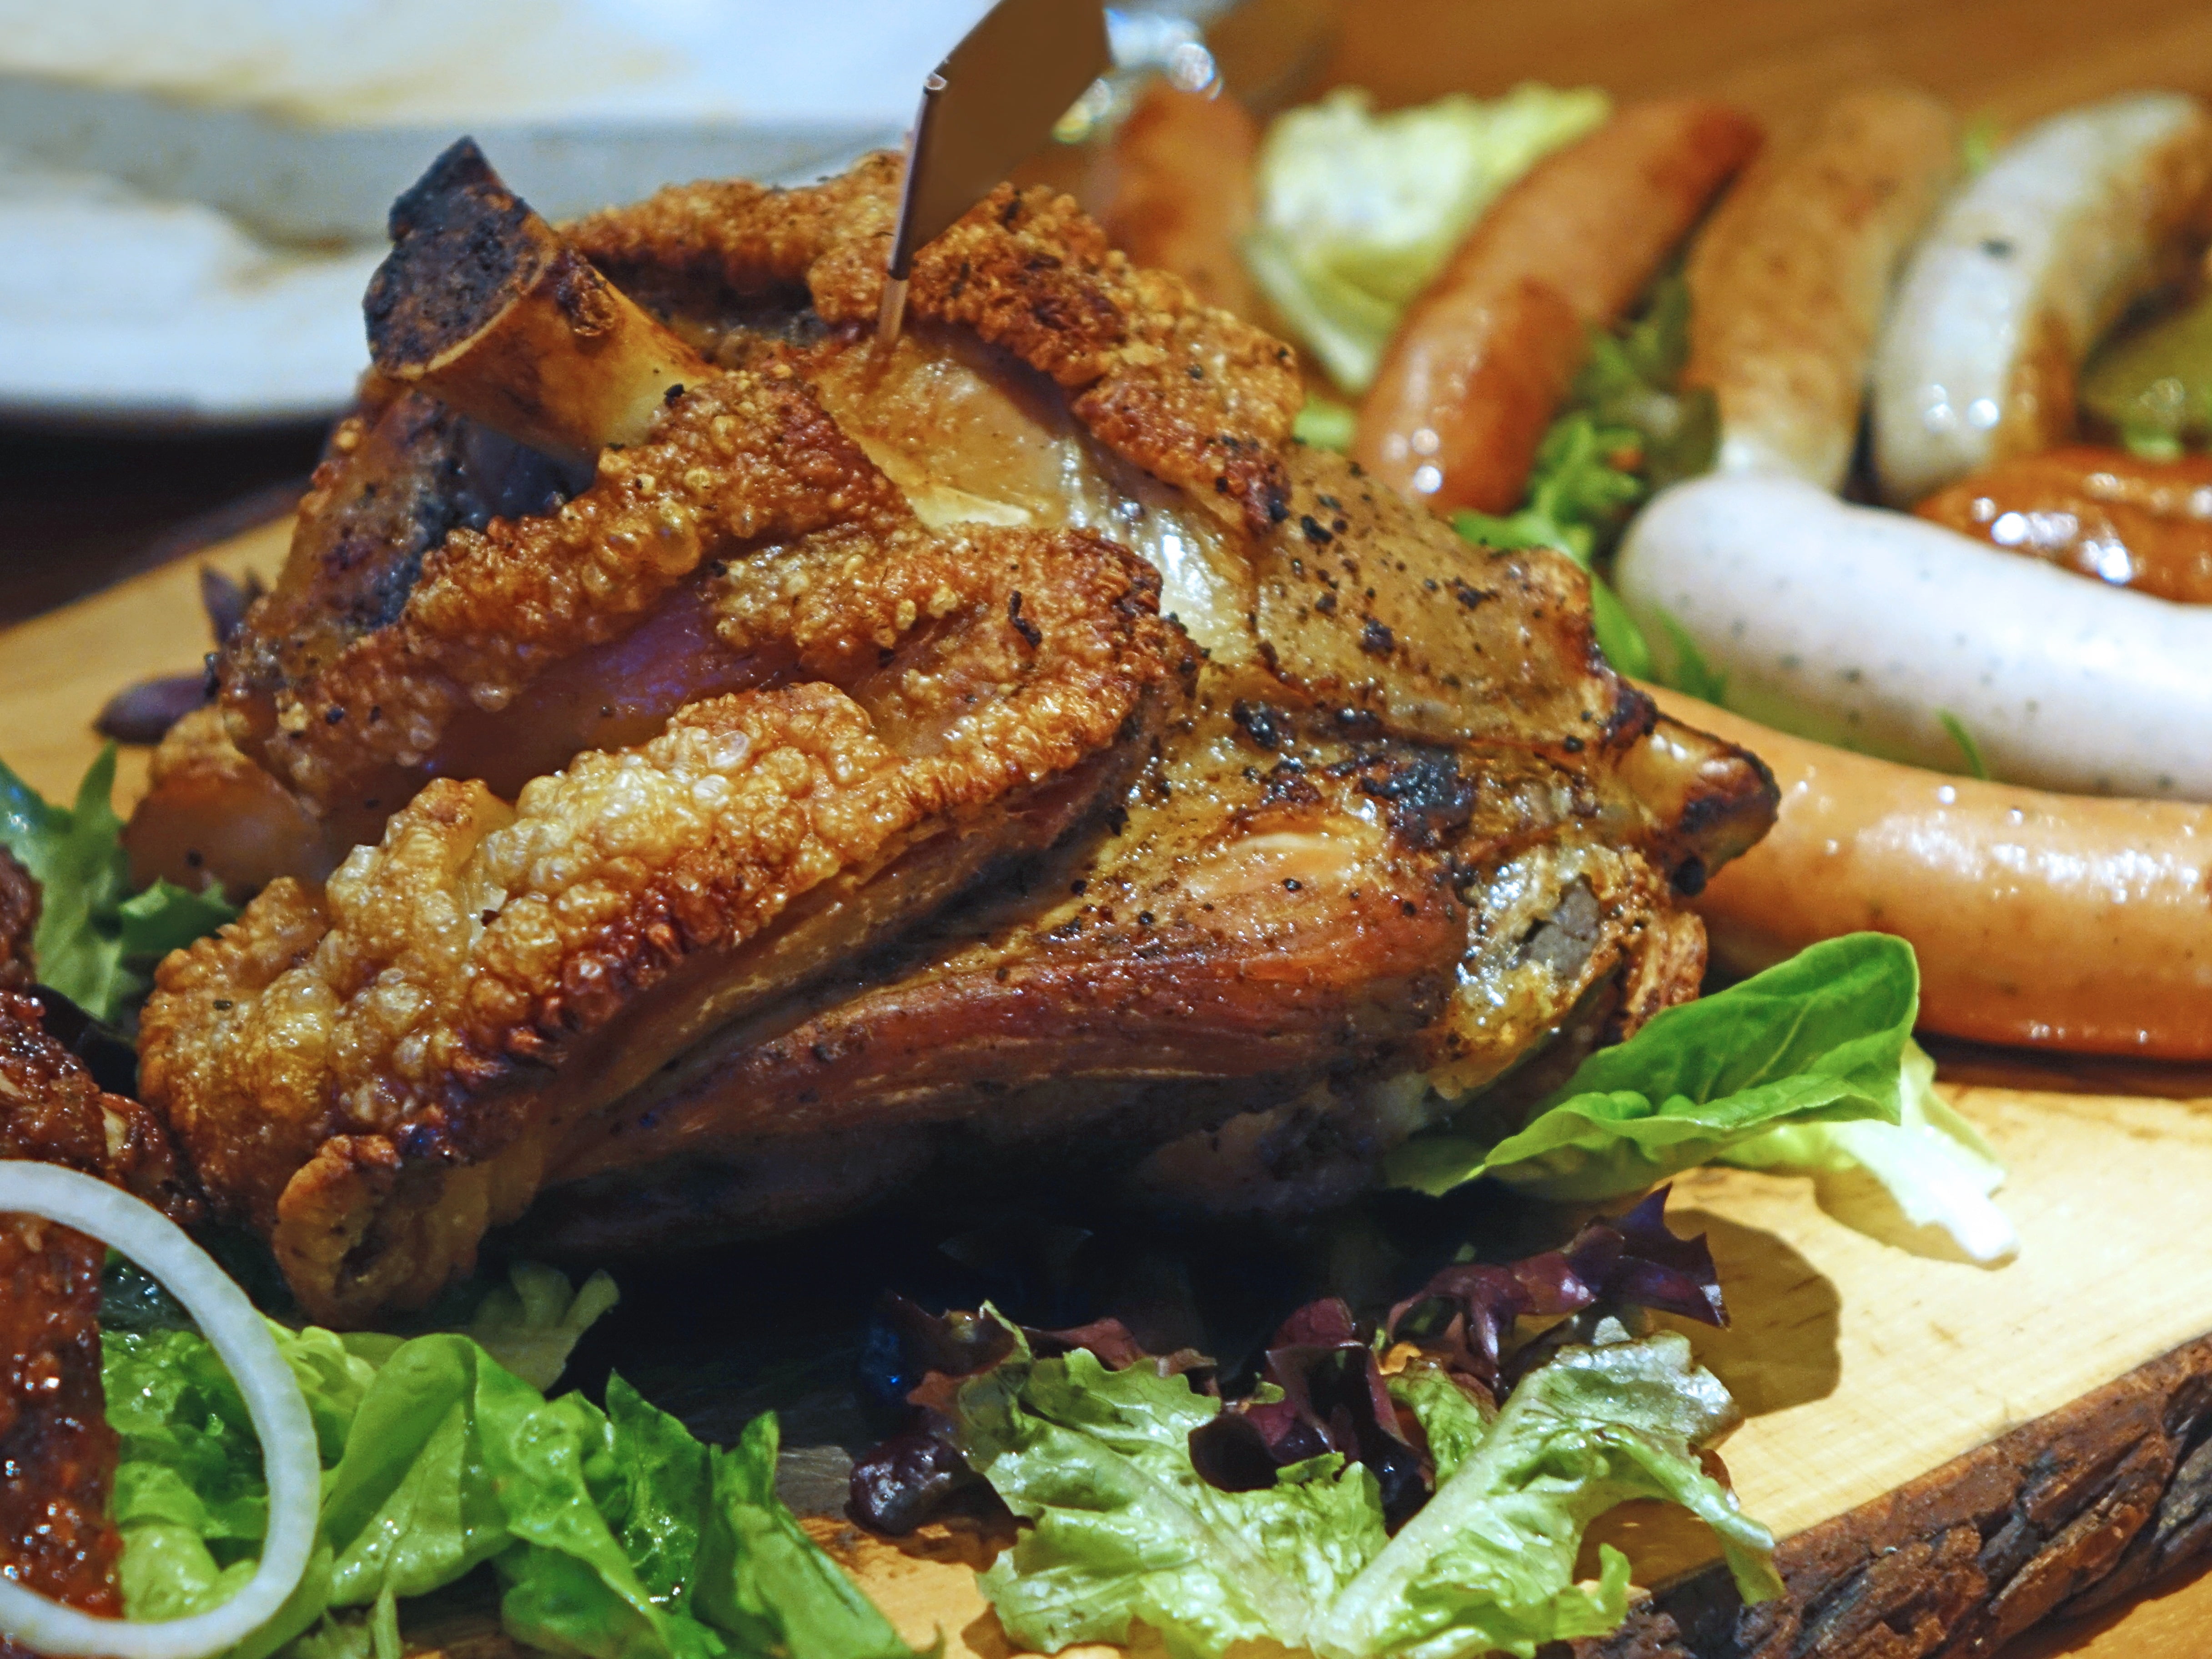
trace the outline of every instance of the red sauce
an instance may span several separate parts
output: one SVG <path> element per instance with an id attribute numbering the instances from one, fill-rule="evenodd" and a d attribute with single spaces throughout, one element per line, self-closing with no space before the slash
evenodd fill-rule
<path id="1" fill-rule="evenodd" d="M 116 1437 L 105 1419 L 98 1319 L 103 1246 L 79 1234 L 35 1218 L 0 1215 L 0 1570 L 36 1591 L 93 1613 L 119 1617 L 123 1607 L 112 1580 L 121 1539 L 106 1516 L 117 1454 Z M 22 1650 L 0 1638 L 0 1654 L 13 1659 Z"/>

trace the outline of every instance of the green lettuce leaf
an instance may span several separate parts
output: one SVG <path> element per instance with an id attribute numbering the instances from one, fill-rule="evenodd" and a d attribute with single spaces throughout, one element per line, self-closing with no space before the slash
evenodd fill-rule
<path id="1" fill-rule="evenodd" d="M 746 1426 L 735 1447 L 713 1449 L 710 1494 L 697 1557 L 696 1601 L 705 1619 L 736 1638 L 742 1651 L 778 1655 L 779 1659 L 915 1659 L 912 1650 L 857 1587 L 811 1542 L 774 1489 L 781 1431 L 774 1414 L 763 1414 Z"/>
<path id="2" fill-rule="evenodd" d="M 614 1499 L 619 1458 L 610 1419 L 577 1395 L 568 1395 L 507 1425 L 486 1444 L 516 1548 L 499 1559 L 507 1589 L 501 1601 L 502 1626 L 517 1641 L 542 1650 L 604 1659 L 708 1659 L 727 1645 L 700 1621 L 654 1599 L 599 1504 Z"/>
<path id="3" fill-rule="evenodd" d="M 1357 410 L 1340 401 L 1309 392 L 1292 424 L 1293 438 L 1308 445 L 1347 453 L 1356 436 Z"/>
<path id="4" fill-rule="evenodd" d="M 609 1439 L 616 1489 L 600 1504 L 641 1583 L 657 1605 L 688 1611 L 694 1584 L 694 1571 L 712 1490 L 709 1451 L 676 1418 L 654 1407 L 617 1375 L 610 1379 L 606 1394 Z"/>
<path id="5" fill-rule="evenodd" d="M 1411 1367 L 1391 1382 L 1393 1397 L 1422 1420 L 1439 1473 L 1438 1493 L 1394 1538 L 1386 1536 L 1379 1486 L 1367 1468 L 1331 1455 L 1281 1469 L 1272 1489 L 1225 1492 L 1200 1479 L 1188 1455 L 1189 1434 L 1222 1410 L 1220 1401 L 1142 1361 L 1115 1372 L 1085 1350 L 1040 1361 L 1020 1340 L 1005 1362 L 957 1385 L 951 1410 L 967 1458 L 1029 1527 L 983 1577 L 983 1589 L 1013 1642 L 1048 1652 L 1082 1640 L 1126 1642 L 1139 1626 L 1156 1632 L 1174 1659 L 1216 1659 L 1243 1644 L 1272 1642 L 1341 1659 L 1532 1651 L 1544 1642 L 1611 1631 L 1626 1610 L 1626 1561 L 1608 1552 L 1605 1580 L 1593 1590 L 1573 1582 L 1582 1533 L 1597 1515 L 1633 1497 L 1682 1503 L 1719 1533 L 1747 1600 L 1774 1593 L 1770 1539 L 1700 1468 L 1697 1453 L 1735 1425 L 1738 1414 L 1717 1380 L 1691 1364 L 1685 1340 L 1668 1334 L 1602 1349 L 1569 1348 L 1525 1379 L 1493 1420 L 1435 1367 Z"/>
<path id="6" fill-rule="evenodd" d="M 1310 1632 L 1310 1644 L 1324 1659 L 1364 1659 L 1384 1653 L 1408 1659 L 1455 1659 L 1501 1650 L 1528 1659 L 1547 1642 L 1608 1634 L 1626 1615 L 1629 1564 L 1615 1549 L 1601 1548 L 1601 1580 L 1593 1588 L 1573 1581 L 1583 1533 L 1600 1514 L 1632 1498 L 1657 1498 L 1687 1509 L 1716 1533 L 1746 1602 L 1771 1599 L 1782 1589 L 1771 1562 L 1771 1534 L 1741 1512 L 1731 1492 L 1704 1473 L 1697 1453 L 1732 1430 L 1741 1416 L 1719 1381 L 1693 1364 L 1687 1340 L 1670 1333 L 1598 1347 L 1570 1347 L 1523 1378 L 1473 1452 L 1327 1609 Z"/>
<path id="7" fill-rule="evenodd" d="M 196 896 L 164 881 L 131 897 L 128 859 L 120 841 L 123 824 L 112 805 L 117 750 L 110 743 L 86 771 L 71 808 L 52 805 L 6 766 L 0 763 L 0 844 L 4 844 L 41 884 L 41 908 L 32 945 L 39 978 L 100 1020 L 112 1020 L 129 1000 L 143 992 L 146 981 L 126 965 L 131 959 L 155 958 L 221 926 L 237 914 L 216 892 Z"/>
<path id="8" fill-rule="evenodd" d="M 541 1391 L 550 1390 L 561 1375 L 575 1345 L 586 1330 L 620 1300 L 612 1279 L 604 1271 L 594 1273 L 580 1289 L 572 1291 L 568 1279 L 553 1267 L 520 1261 L 510 1266 L 507 1284 L 491 1289 L 462 1328 L 501 1364 Z"/>
<path id="9" fill-rule="evenodd" d="M 1206 1484 L 1190 1463 L 1188 1434 L 1220 1412 L 1220 1401 L 1141 1362 L 1115 1372 L 1081 1348 L 1061 1358 L 1034 1359 L 1018 1334 L 1014 1354 L 958 1389 L 956 1416 L 963 1452 L 1015 1513 L 1034 1522 L 982 1577 L 983 1589 L 1014 1641 L 1049 1652 L 1079 1641 L 1126 1642 L 1136 1623 L 1159 1632 L 1175 1659 L 1214 1659 L 1237 1643 L 1270 1639 L 1298 1647 L 1315 1616 L 1385 1543 L 1379 1490 L 1370 1472 L 1332 1455 L 1282 1470 L 1274 1488 L 1231 1494 Z"/>
<path id="10" fill-rule="evenodd" d="M 1473 1139 L 1453 1124 L 1407 1142 L 1389 1163 L 1393 1180 L 1435 1194 L 1490 1174 L 1550 1198 L 1587 1200 L 1638 1191 L 1783 1125 L 1827 1125 L 1868 1120 L 1894 1125 L 1903 1117 L 1903 1065 L 1917 1003 L 1917 967 L 1909 945 L 1887 934 L 1863 933 L 1818 943 L 1789 961 L 1715 994 L 1661 1012 L 1626 1042 L 1594 1053 L 1518 1132 L 1496 1139 Z"/>
<path id="11" fill-rule="evenodd" d="M 238 908 L 228 903 L 216 886 L 197 894 L 160 878 L 151 886 L 123 901 L 116 908 L 124 956 L 157 959 L 217 930 L 239 915 Z"/>
<path id="12" fill-rule="evenodd" d="M 1481 1444 L 1494 1413 L 1489 1413 L 1454 1382 L 1449 1371 L 1437 1360 L 1425 1356 L 1414 1358 L 1387 1382 L 1393 1402 L 1413 1413 L 1422 1425 L 1437 1483 L 1441 1486 Z"/>
<path id="13" fill-rule="evenodd" d="M 550 1401 L 471 1335 L 446 1330 L 407 1339 L 270 1327 L 307 1397 L 325 1471 L 317 1548 L 312 1571 L 277 1617 L 226 1658 L 261 1659 L 291 1643 L 290 1659 L 396 1659 L 398 1601 L 446 1586 L 488 1561 L 503 1578 L 502 1619 L 509 1636 L 536 1649 L 602 1659 L 905 1659 L 910 1651 L 863 1595 L 815 1547 L 773 1492 L 774 1419 L 756 1421 L 736 1452 L 713 1451 L 615 1377 L 605 1413 L 574 1393 Z M 193 1330 L 161 1323 L 108 1334 L 102 1381 L 122 1447 L 114 1514 L 125 1541 L 118 1576 L 129 1617 L 172 1617 L 218 1604 L 252 1572 L 267 1516 L 260 1454 L 241 1396 L 210 1345 Z M 603 1274 L 576 1293 L 551 1269 L 526 1268 L 477 1311 L 477 1323 L 556 1374 L 577 1336 L 614 1298 Z"/>
<path id="14" fill-rule="evenodd" d="M 137 986 L 125 969 L 117 910 L 129 890 L 128 863 L 118 838 L 122 826 L 111 805 L 116 762 L 115 746 L 105 746 L 82 779 L 73 809 L 52 806 L 3 765 L 0 765 L 0 843 L 3 842 L 41 885 L 43 897 L 33 946 L 40 978 L 100 1018 L 111 1018 Z"/>
<path id="15" fill-rule="evenodd" d="M 415 1596 L 448 1583 L 505 1549 L 510 1541 L 507 1509 L 495 1488 L 490 1447 L 514 1432 L 516 1422 L 544 1404 L 536 1391 L 488 1360 L 477 1346 L 459 1335 L 436 1334 L 406 1341 L 379 1368 L 359 1402 L 339 1460 L 325 1478 L 323 1528 L 335 1552 L 331 1606 L 367 1606 L 385 1594 Z"/>
<path id="16" fill-rule="evenodd" d="M 1488 102 L 1456 94 L 1425 106 L 1376 115 L 1365 92 L 1341 88 L 1319 102 L 1288 112 L 1270 125 L 1257 161 L 1258 222 L 1246 246 L 1247 265 L 1278 313 L 1343 389 L 1356 394 L 1368 386 L 1401 315 L 1491 201 L 1545 155 L 1597 126 L 1609 111 L 1605 94 L 1592 89 L 1562 91 L 1528 83 Z"/>
<path id="17" fill-rule="evenodd" d="M 1915 1042 L 1907 1044 L 1902 1070 L 1902 1110 L 1897 1124 L 1870 1121 L 1777 1127 L 1728 1149 L 1719 1161 L 1739 1166 L 1820 1175 L 1863 1170 L 1882 1187 L 1910 1226 L 1942 1230 L 1966 1258 L 1988 1266 L 2001 1263 L 2018 1254 L 2018 1233 L 1991 1198 L 2004 1180 L 2004 1168 L 1984 1138 L 1934 1091 L 1935 1063 Z"/>

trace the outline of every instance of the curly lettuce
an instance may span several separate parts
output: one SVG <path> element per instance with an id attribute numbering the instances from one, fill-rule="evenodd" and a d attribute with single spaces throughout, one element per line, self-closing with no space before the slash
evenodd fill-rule
<path id="1" fill-rule="evenodd" d="M 1389 1383 L 1392 1401 L 1418 1420 L 1437 1455 L 1437 1494 L 1393 1536 L 1374 1471 L 1334 1451 L 1277 1469 L 1272 1484 L 1226 1492 L 1202 1477 L 1192 1461 L 1192 1435 L 1223 1413 L 1222 1401 L 1141 1358 L 1116 1370 L 1086 1349 L 1040 1359 L 1019 1334 L 1004 1360 L 961 1382 L 949 1401 L 962 1450 L 1012 1510 L 1031 1523 L 983 1576 L 982 1588 L 1014 1643 L 1050 1652 L 1079 1641 L 1126 1642 L 1139 1626 L 1157 1632 L 1173 1659 L 1216 1659 L 1244 1644 L 1271 1642 L 1338 1659 L 1409 1654 L 1445 1659 L 1502 1650 L 1527 1657 L 1548 1642 L 1611 1631 L 1626 1613 L 1627 1562 L 1608 1547 L 1595 1585 L 1575 1581 L 1582 1535 L 1596 1516 L 1635 1498 L 1680 1504 L 1715 1529 L 1747 1601 L 1778 1594 L 1770 1537 L 1701 1467 L 1698 1455 L 1740 1420 L 1722 1384 L 1692 1362 L 1687 1341 L 1672 1334 L 1591 1347 L 1569 1346 L 1523 1378 L 1492 1419 L 1431 1371 L 1411 1367 Z"/>
<path id="2" fill-rule="evenodd" d="M 1280 117 L 1269 127 L 1257 161 L 1258 222 L 1245 246 L 1247 266 L 1276 311 L 1344 390 L 1357 393 L 1369 386 L 1401 316 L 1485 208 L 1544 155 L 1596 127 L 1609 112 L 1606 95 L 1594 89 L 1561 90 L 1527 83 L 1493 100 L 1453 94 L 1429 105 L 1376 114 L 1367 93 L 1347 88 Z"/>

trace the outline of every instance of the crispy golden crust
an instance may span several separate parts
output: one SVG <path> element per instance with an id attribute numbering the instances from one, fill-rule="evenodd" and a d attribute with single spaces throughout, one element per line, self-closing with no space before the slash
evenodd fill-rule
<path id="1" fill-rule="evenodd" d="M 1083 769 L 1156 721 L 1185 647 L 1157 615 L 1157 577 L 1120 549 L 1083 533 L 994 530 L 944 538 L 909 526 L 887 551 L 848 532 L 731 568 L 716 593 L 717 622 L 738 649 L 781 656 L 805 682 L 691 704 L 653 741 L 623 752 L 589 752 L 526 787 L 511 810 L 480 783 L 436 781 L 392 819 L 379 848 L 357 849 L 318 895 L 290 881 L 273 884 L 231 927 L 164 963 L 142 1023 L 142 1079 L 231 1206 L 273 1232 L 297 1291 L 319 1317 L 353 1316 L 327 1240 L 357 1249 L 374 1209 L 410 1172 L 486 1161 L 548 1122 L 541 1096 L 556 1073 L 619 1021 L 632 1020 L 618 1072 L 651 1067 L 653 1039 L 679 1048 L 719 996 L 714 965 L 739 960 L 825 882 L 858 886 L 934 837 L 959 845 L 963 860 L 1056 833 L 1109 775 Z M 663 989 L 691 1008 L 661 1029 L 639 1010 Z M 916 879 L 909 905 L 942 896 Z M 474 1248 L 467 1228 L 445 1259 Z"/>
<path id="2" fill-rule="evenodd" d="M 269 1234 L 296 1293 L 326 1323 L 422 1303 L 549 1184 L 619 1188 L 675 1171 L 719 1232 L 822 1218 L 975 1141 L 1041 1156 L 1057 1140 L 1133 1156 L 1236 1115 L 1292 1111 L 1315 1088 L 1349 1103 L 1319 1130 L 1376 1150 L 1416 1127 L 1414 1106 L 1370 1123 L 1356 1103 L 1376 1078 L 1429 1071 L 1449 1094 L 1485 1086 L 1537 1048 L 1632 1024 L 1693 988 L 1700 939 L 1675 902 L 1772 816 L 1772 785 L 1744 755 L 1669 732 L 1594 651 L 1583 580 L 1560 558 L 1474 550 L 1343 463 L 1284 441 L 1297 389 L 1278 347 L 1116 256 L 1065 199 L 1002 191 L 917 260 L 910 330 L 890 355 L 871 334 L 896 165 L 881 158 L 811 191 L 698 185 L 586 222 L 575 234 L 608 273 L 728 369 L 676 397 L 642 445 L 609 451 L 581 494 L 473 520 L 432 482 L 440 453 L 473 489 L 468 423 L 434 442 L 407 398 L 390 398 L 319 493 L 331 522 L 285 603 L 264 608 L 234 715 L 268 709 L 263 751 L 337 832 L 371 838 L 325 885 L 276 881 L 231 928 L 167 962 L 143 1024 L 142 1073 L 228 1211 Z M 372 580 L 347 562 L 382 465 L 414 493 L 392 524 L 404 540 L 441 521 L 416 572 L 387 545 Z M 629 1242 L 669 1222 L 665 1203 L 619 1221 Z M 1160 616 L 1162 586 L 1210 659 Z"/>
<path id="3" fill-rule="evenodd" d="M 426 559 L 397 622 L 358 636 L 312 679 L 286 688 L 264 757 L 294 789 L 327 811 L 380 768 L 418 769 L 433 753 L 449 720 L 465 706 L 496 710 L 553 661 L 620 635 L 713 550 L 730 544 L 807 532 L 835 523 L 891 526 L 907 517 L 898 495 L 787 370 L 733 373 L 689 391 L 672 405 L 647 445 L 602 455 L 593 486 L 552 514 L 455 530 Z"/>
<path id="4" fill-rule="evenodd" d="M 1073 410 L 1108 447 L 1164 481 L 1224 499 L 1254 534 L 1280 520 L 1285 492 L 1279 453 L 1304 394 L 1291 352 L 1261 331 L 1198 301 L 1181 277 L 1136 267 L 1066 196 L 1004 185 L 915 256 L 907 304 L 913 315 L 963 325 L 1050 376 L 1072 396 Z M 574 245 L 621 282 L 635 273 L 657 285 L 676 279 L 709 282 L 745 295 L 804 284 L 820 318 L 836 325 L 873 323 L 895 214 L 900 161 L 884 153 L 811 190 L 777 191 L 745 182 L 706 182 L 665 190 L 639 206 L 609 210 L 568 228 Z"/>

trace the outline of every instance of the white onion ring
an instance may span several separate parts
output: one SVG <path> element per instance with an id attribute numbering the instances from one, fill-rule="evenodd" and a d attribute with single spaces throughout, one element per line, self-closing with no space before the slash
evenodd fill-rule
<path id="1" fill-rule="evenodd" d="M 289 1598 L 304 1575 L 318 1529 L 321 1468 L 313 1426 L 301 1389 L 260 1316 L 237 1285 L 175 1224 L 147 1205 L 108 1183 L 64 1168 L 26 1160 L 0 1159 L 0 1212 L 33 1214 L 88 1234 L 124 1255 L 154 1277 L 188 1310 L 239 1385 L 262 1447 L 269 1497 L 267 1528 L 258 1570 L 238 1594 L 216 1608 L 181 1619 L 143 1623 L 96 1617 L 54 1601 L 0 1575 L 0 1635 L 55 1659 L 100 1656 L 112 1659 L 201 1659 L 228 1648 L 268 1621 Z"/>

